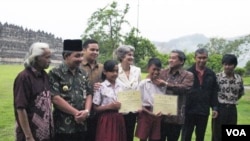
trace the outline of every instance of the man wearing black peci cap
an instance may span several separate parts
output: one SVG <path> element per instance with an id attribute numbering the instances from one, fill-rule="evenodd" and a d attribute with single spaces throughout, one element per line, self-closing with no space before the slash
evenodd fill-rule
<path id="1" fill-rule="evenodd" d="M 85 71 L 80 68 L 80 65 L 83 59 L 82 44 L 82 40 L 64 40 L 63 47 L 63 51 L 62 55 L 64 60 L 59 66 L 54 68 L 49 72 L 49 76 L 52 96 L 52 100 L 54 107 L 53 115 L 55 127 L 55 141 L 85 141 L 86 137 L 87 125 L 86 120 L 89 114 L 91 107 L 93 90 L 89 82 L 88 77 Z"/>

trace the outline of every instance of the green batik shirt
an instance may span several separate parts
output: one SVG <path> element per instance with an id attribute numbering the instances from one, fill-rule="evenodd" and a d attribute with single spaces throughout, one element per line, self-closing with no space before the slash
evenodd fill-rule
<path id="1" fill-rule="evenodd" d="M 89 82 L 87 74 L 83 69 L 77 68 L 75 74 L 73 75 L 67 66 L 64 63 L 56 67 L 49 71 L 49 78 L 52 96 L 52 97 L 58 95 L 60 96 L 72 106 L 77 109 L 80 110 L 84 110 L 85 108 L 85 103 L 87 95 L 91 95 L 93 94 L 93 90 Z M 74 119 L 74 116 L 66 113 L 60 110 L 54 104 L 53 119 L 54 117 L 55 131 L 57 133 L 73 133 L 86 131 L 86 123 L 84 122 L 80 124 L 76 123 Z"/>

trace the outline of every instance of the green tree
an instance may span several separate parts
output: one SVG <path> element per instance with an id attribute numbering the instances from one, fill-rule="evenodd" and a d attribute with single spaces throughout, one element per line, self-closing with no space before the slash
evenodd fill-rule
<path id="1" fill-rule="evenodd" d="M 147 39 L 140 36 L 141 37 L 136 36 L 136 33 L 140 32 L 135 28 L 132 28 L 130 32 L 129 32 L 125 38 L 125 44 L 127 44 L 131 45 L 135 47 L 135 51 L 134 55 L 135 59 L 135 64 L 137 64 L 142 60 L 146 60 L 151 57 L 156 57 L 157 53 L 156 47 Z"/>
<path id="2" fill-rule="evenodd" d="M 186 69 L 190 67 L 194 64 L 195 61 L 194 54 L 193 52 L 189 53 L 186 53 L 186 60 L 184 66 L 185 70 Z"/>
<path id="3" fill-rule="evenodd" d="M 248 77 L 250 74 L 250 61 L 248 61 L 245 66 L 244 69 L 245 67 L 245 73 Z"/>
<path id="4" fill-rule="evenodd" d="M 222 59 L 222 55 L 220 54 L 212 54 L 210 55 L 209 55 L 207 63 L 207 66 L 215 72 L 216 72 L 216 73 L 221 71 L 222 69 L 221 61 Z"/>
<path id="5" fill-rule="evenodd" d="M 99 58 L 101 62 L 103 62 L 108 59 L 110 59 L 113 57 L 113 53 L 118 46 L 118 45 L 122 44 L 126 44 L 131 45 L 135 47 L 135 64 L 138 65 L 144 65 L 144 61 L 148 59 L 148 57 L 155 57 L 157 53 L 157 51 L 155 47 L 151 42 L 151 41 L 147 39 L 142 37 L 138 37 L 139 30 L 133 27 L 129 29 L 129 33 L 125 33 L 121 30 L 124 25 L 129 25 L 129 23 L 125 18 L 125 17 L 129 10 L 129 6 L 127 3 L 123 10 L 119 10 L 117 2 L 113 1 L 112 4 L 108 5 L 103 8 L 99 9 L 95 12 L 91 16 L 88 21 L 88 26 L 84 32 L 82 36 L 83 41 L 84 39 L 91 38 L 97 40 L 99 43 L 100 49 L 100 53 Z"/>
<path id="6" fill-rule="evenodd" d="M 167 67 L 169 63 L 168 64 L 169 54 L 163 54 L 158 52 L 156 56 L 158 56 L 156 57 L 160 59 L 162 63 L 162 67 L 165 68 Z"/>
<path id="7" fill-rule="evenodd" d="M 117 2 L 116 3 L 115 1 L 110 4 L 104 7 L 99 9 L 95 12 L 92 15 L 89 19 L 87 25 L 88 23 L 88 26 L 85 30 L 82 36 L 83 41 L 84 40 L 88 38 L 96 39 L 101 47 L 100 50 L 100 58 L 105 60 L 111 56 L 113 51 L 119 44 L 123 42 L 124 38 L 124 36 L 121 31 L 122 27 L 125 23 L 129 25 L 129 21 L 125 20 L 125 17 L 129 10 L 129 6 L 127 3 L 123 10 L 119 10 Z"/>
<path id="8" fill-rule="evenodd" d="M 227 53 L 232 53 L 238 56 L 244 52 L 248 50 L 249 49 L 244 47 L 250 42 L 250 35 L 247 36 L 241 37 L 234 40 L 228 40 L 221 38 L 211 38 L 209 42 L 205 44 L 198 44 L 198 48 L 206 48 L 208 50 L 209 54 L 221 54 L 223 55 Z"/>
<path id="9" fill-rule="evenodd" d="M 243 76 L 245 74 L 246 70 L 244 68 L 240 68 L 239 67 L 235 68 L 235 73 L 240 74 L 238 75 Z"/>
<path id="10" fill-rule="evenodd" d="M 219 38 L 211 38 L 209 42 L 204 45 L 203 44 L 199 44 L 198 47 L 199 48 L 206 48 L 210 54 L 223 54 L 225 50 L 225 48 L 227 44 L 227 40 L 226 40 L 222 38 L 217 39 Z"/>

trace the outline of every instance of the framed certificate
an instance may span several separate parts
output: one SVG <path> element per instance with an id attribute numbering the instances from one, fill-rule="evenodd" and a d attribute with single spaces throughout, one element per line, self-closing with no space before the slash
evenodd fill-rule
<path id="1" fill-rule="evenodd" d="M 140 92 L 135 90 L 126 90 L 128 91 L 123 91 L 118 93 L 118 100 L 121 104 L 121 107 L 119 111 L 120 113 L 124 113 L 133 112 L 137 111 L 142 108 L 141 97 Z"/>
<path id="2" fill-rule="evenodd" d="M 153 112 L 156 114 L 160 112 L 164 115 L 177 115 L 178 101 L 178 96 L 174 95 L 157 94 L 155 94 L 154 97 L 154 105 Z"/>

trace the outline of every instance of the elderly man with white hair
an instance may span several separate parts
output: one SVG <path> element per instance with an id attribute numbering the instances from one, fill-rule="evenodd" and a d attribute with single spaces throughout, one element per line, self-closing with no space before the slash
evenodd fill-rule
<path id="1" fill-rule="evenodd" d="M 36 42 L 32 44 L 25 58 L 24 65 L 25 68 L 19 73 L 15 79 L 14 84 L 14 107 L 16 122 L 17 123 L 16 130 L 16 141 L 48 141 L 52 140 L 53 136 L 53 125 L 51 103 L 51 97 L 49 89 L 49 85 L 48 76 L 45 71 L 49 66 L 51 62 L 50 57 L 51 59 L 51 51 L 47 43 Z"/>

